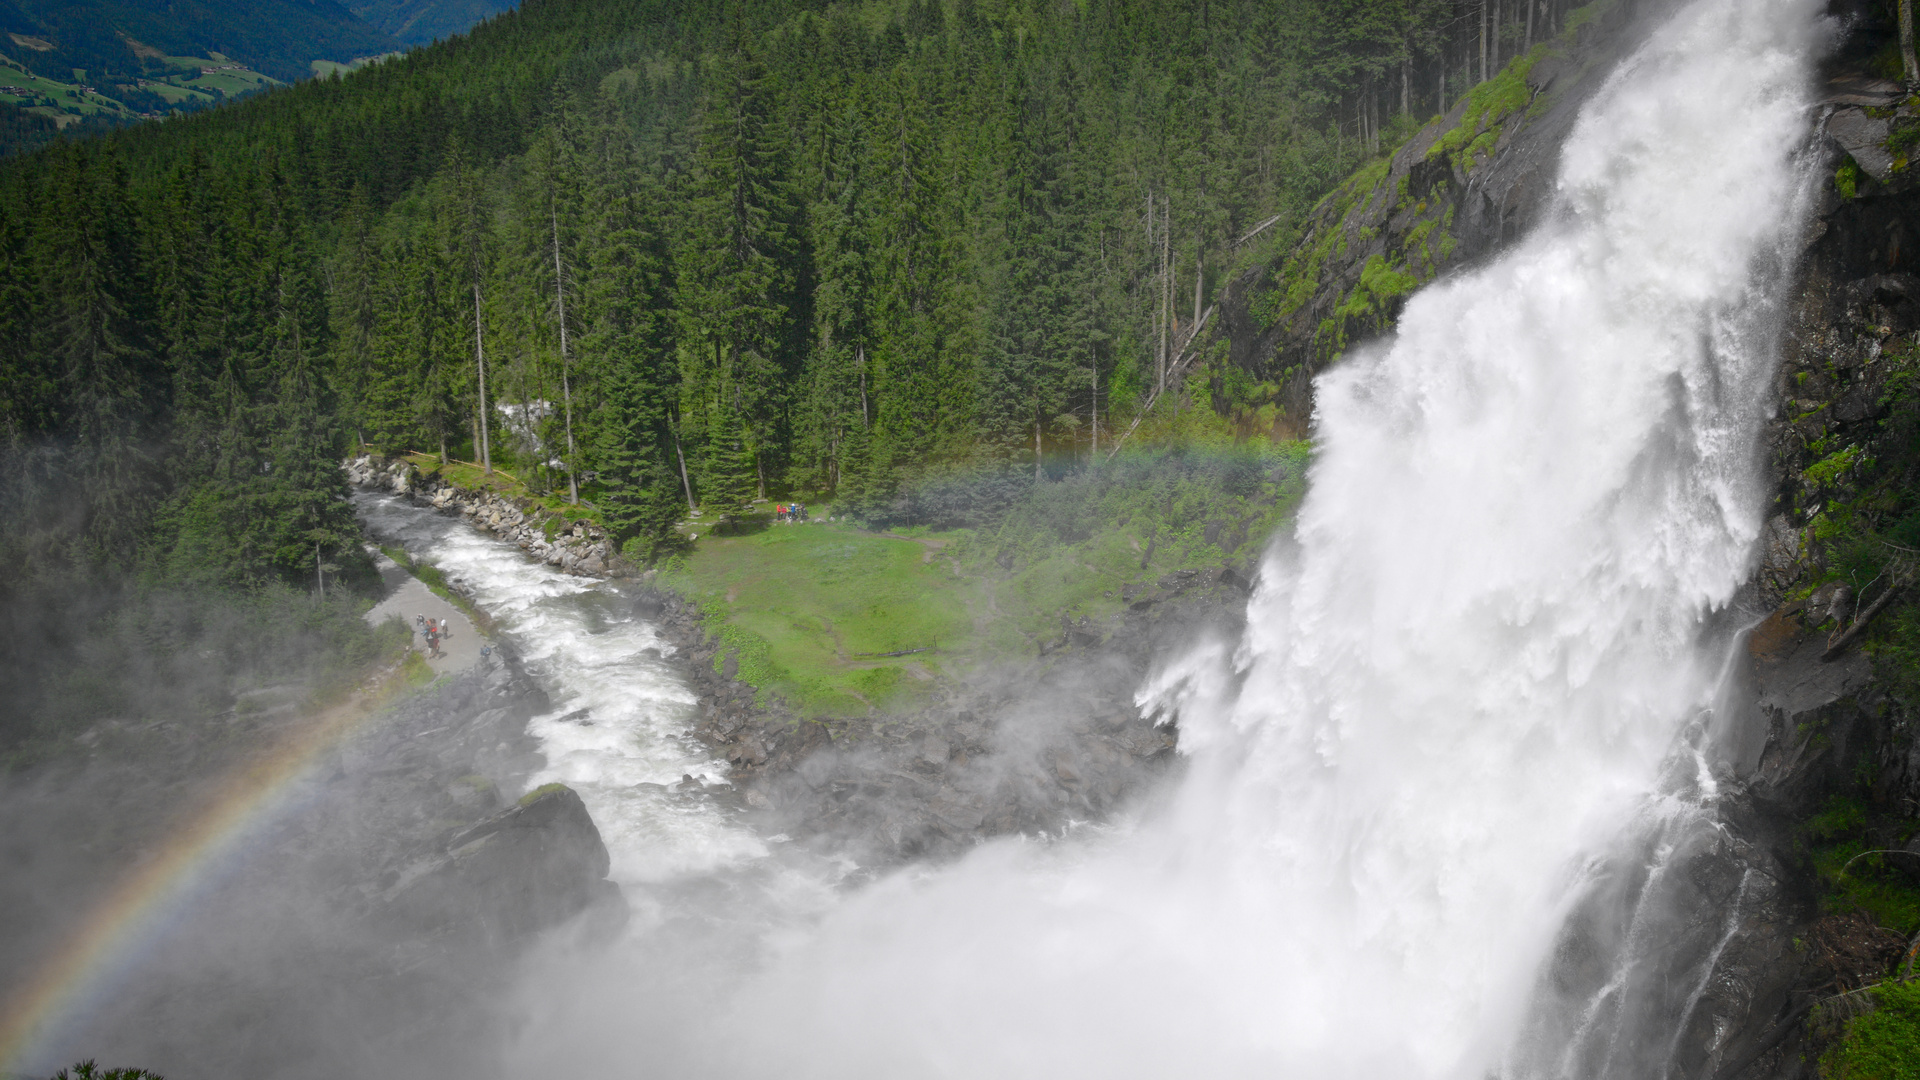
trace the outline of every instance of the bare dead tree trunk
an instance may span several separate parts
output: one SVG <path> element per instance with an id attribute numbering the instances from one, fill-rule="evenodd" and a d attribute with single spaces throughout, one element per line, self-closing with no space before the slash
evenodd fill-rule
<path id="1" fill-rule="evenodd" d="M 1197 246 L 1196 251 L 1196 259 L 1194 301 L 1194 324 L 1197 326 L 1201 317 L 1204 276 L 1204 249 Z"/>
<path id="2" fill-rule="evenodd" d="M 684 455 L 677 431 L 677 423 L 673 422 L 670 415 L 670 434 L 673 440 L 683 482 L 683 488 L 690 515 L 695 508 L 695 504 L 691 487 Z"/>
<path id="3" fill-rule="evenodd" d="M 1482 0 L 1480 7 L 1480 37 L 1479 41 L 1480 53 L 1480 81 L 1484 82 L 1489 78 L 1488 61 L 1488 0 Z"/>
<path id="4" fill-rule="evenodd" d="M 490 448 L 482 324 L 482 295 L 477 275 L 474 284 L 476 363 L 478 387 L 478 414 L 480 441 L 480 454 L 483 470 L 488 475 L 492 474 Z"/>
<path id="5" fill-rule="evenodd" d="M 863 429 L 870 428 L 870 423 L 864 353 L 864 344 L 856 344 L 856 363 L 859 379 Z"/>
<path id="6" fill-rule="evenodd" d="M 1500 0 L 1493 0 L 1493 11 L 1491 20 L 1492 30 L 1492 70 L 1499 70 L 1503 65 L 1500 39 L 1502 27 L 1502 8 Z"/>
<path id="7" fill-rule="evenodd" d="M 1898 14 L 1901 49 L 1906 81 L 1909 86 L 1920 86 L 1920 63 L 1916 59 L 1914 33 L 1913 0 L 1900 0 Z"/>
<path id="8" fill-rule="evenodd" d="M 1162 209 L 1160 216 L 1160 390 L 1167 388 L 1167 363 L 1173 359 L 1169 354 L 1173 341 L 1173 196 L 1164 196 L 1160 202 Z"/>
<path id="9" fill-rule="evenodd" d="M 557 207 L 550 203 L 551 224 L 556 282 L 556 295 L 563 388 L 564 421 L 567 444 L 567 469 L 569 484 L 569 504 L 578 504 L 577 455 L 571 420 L 571 406 L 568 333 L 564 297 L 564 272 L 557 226 Z"/>
<path id="10" fill-rule="evenodd" d="M 1043 478 L 1041 460 L 1041 422 L 1036 418 L 1034 443 L 1035 461 L 1034 465 L 1036 483 L 1041 482 Z"/>

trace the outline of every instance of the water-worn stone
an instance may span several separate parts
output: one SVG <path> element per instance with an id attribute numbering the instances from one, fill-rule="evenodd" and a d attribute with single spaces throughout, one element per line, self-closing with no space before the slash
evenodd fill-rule
<path id="1" fill-rule="evenodd" d="M 399 494 L 444 513 L 459 513 L 474 525 L 524 549 L 542 562 L 579 576 L 610 577 L 631 574 L 636 570 L 622 559 L 604 531 L 583 519 L 571 522 L 534 504 L 509 499 L 491 491 L 471 491 L 453 485 L 437 475 L 423 475 L 407 461 L 364 455 L 342 463 L 349 483 L 358 488 Z M 549 527 L 555 528 L 551 539 L 545 533 Z"/>
<path id="2" fill-rule="evenodd" d="M 390 915 L 421 927 L 473 932 L 495 941 L 512 941 L 563 923 L 595 904 L 618 898 L 618 888 L 605 880 L 609 867 L 609 855 L 585 806 L 573 790 L 555 784 L 537 792 L 522 803 L 469 827 L 450 840 L 445 851 L 409 868 L 384 897 Z"/>

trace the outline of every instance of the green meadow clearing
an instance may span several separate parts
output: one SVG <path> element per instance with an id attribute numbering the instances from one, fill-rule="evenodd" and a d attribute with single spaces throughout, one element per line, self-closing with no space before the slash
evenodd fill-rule
<path id="1" fill-rule="evenodd" d="M 1041 644 L 1061 637 L 1063 620 L 1105 619 L 1124 609 L 1123 590 L 1183 569 L 1250 568 L 1275 532 L 1287 526 L 1303 492 L 1307 446 L 1294 442 L 1223 458 L 1217 455 L 1142 454 L 1106 471 L 1033 486 L 1003 519 L 990 527 L 875 531 L 839 518 L 830 505 L 808 505 L 814 522 L 782 526 L 765 519 L 740 531 L 709 531 L 662 566 L 661 583 L 696 602 L 724 644 L 715 665 L 732 658 L 740 677 L 809 717 L 847 716 L 908 706 L 946 681 L 982 667 L 1038 656 Z"/>

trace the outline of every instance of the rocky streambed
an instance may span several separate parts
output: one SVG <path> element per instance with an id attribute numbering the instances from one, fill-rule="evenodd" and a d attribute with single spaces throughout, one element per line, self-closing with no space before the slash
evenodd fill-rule
<path id="1" fill-rule="evenodd" d="M 526 552 L 530 557 L 569 573 L 602 577 L 631 571 L 604 530 L 583 519 L 570 519 L 526 500 L 509 497 L 489 489 L 476 490 L 459 487 L 439 475 L 423 473 L 409 462 L 364 455 L 343 463 L 348 482 L 359 490 L 391 493 L 460 517 Z"/>

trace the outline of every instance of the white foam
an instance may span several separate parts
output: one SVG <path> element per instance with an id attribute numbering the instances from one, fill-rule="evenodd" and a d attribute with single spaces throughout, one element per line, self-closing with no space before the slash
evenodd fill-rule
<path id="1" fill-rule="evenodd" d="M 359 513 L 376 534 L 401 541 L 411 553 L 435 565 L 478 604 L 512 640 L 553 698 L 553 710 L 530 721 L 527 730 L 538 739 L 547 763 L 530 785 L 556 781 L 573 786 L 587 805 L 610 851 L 613 879 L 623 883 L 649 882 L 718 869 L 767 854 L 764 843 L 705 801 L 679 798 L 641 784 L 672 786 L 688 774 L 714 782 L 724 781 L 728 768 L 688 736 L 695 699 L 666 658 L 644 655 L 650 649 L 672 653 L 653 625 L 633 615 L 632 601 L 607 582 L 568 575 L 458 521 L 389 496 L 356 496 Z M 560 718 L 584 709 L 587 715 L 573 721 Z"/>

